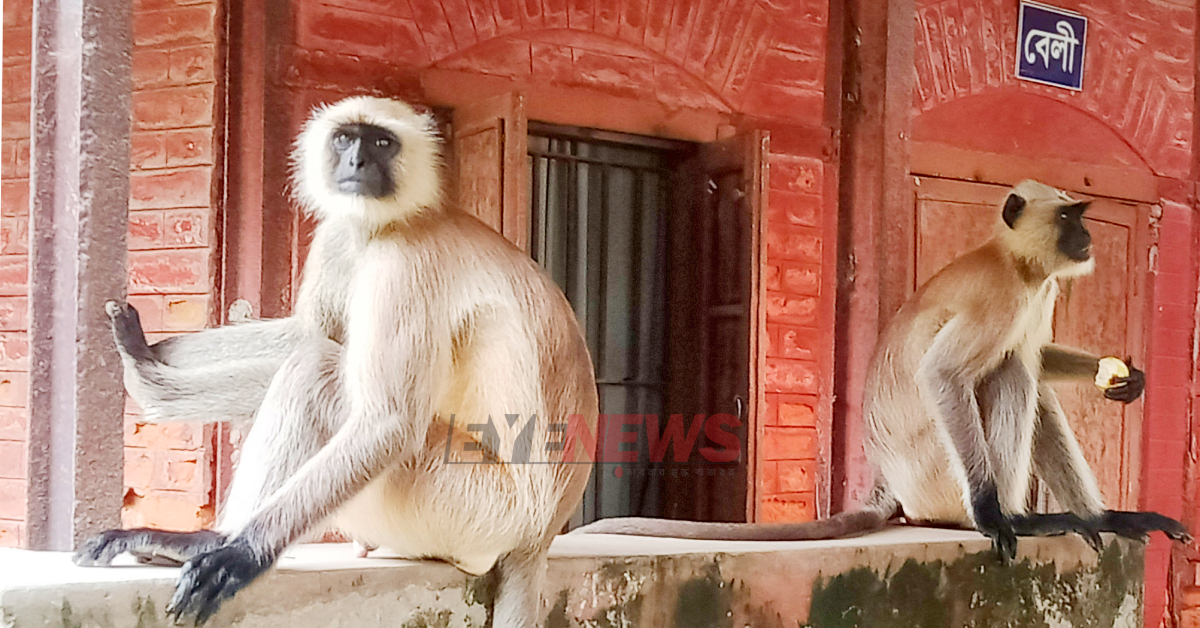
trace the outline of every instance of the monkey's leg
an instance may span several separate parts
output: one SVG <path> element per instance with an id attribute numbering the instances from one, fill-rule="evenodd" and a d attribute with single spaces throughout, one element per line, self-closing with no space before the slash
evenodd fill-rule
<path id="1" fill-rule="evenodd" d="M 178 421 L 242 421 L 250 419 L 261 403 L 268 384 L 284 359 L 294 350 L 302 335 L 298 321 L 290 319 L 251 322 L 210 329 L 167 339 L 151 346 L 147 342 L 136 309 L 129 305 L 110 301 L 105 307 L 111 319 L 115 342 L 124 362 L 126 389 L 142 409 L 147 422 Z"/>
<path id="2" fill-rule="evenodd" d="M 1004 562 L 1015 558 L 1017 541 L 1011 523 L 1002 510 L 997 479 L 975 389 L 979 379 L 964 366 L 978 359 L 973 354 L 981 350 L 963 341 L 977 337 L 962 327 L 971 324 L 955 318 L 938 333 L 918 367 L 916 378 L 921 397 L 933 411 L 936 424 L 952 447 L 947 448 L 948 461 L 959 480 L 975 526 L 980 532 L 992 539 L 995 550 Z"/>
<path id="3" fill-rule="evenodd" d="M 285 548 L 319 523 L 388 467 L 413 456 L 423 440 L 433 413 L 433 340 L 423 331 L 429 328 L 411 308 L 382 304 L 367 310 L 393 312 L 414 319 L 411 328 L 364 329 L 361 342 L 371 341 L 371 348 L 352 346 L 321 356 L 324 368 L 306 370 L 301 367 L 315 358 L 299 349 L 273 381 L 257 422 L 296 430 L 293 439 L 262 437 L 266 451 L 243 452 L 243 460 L 256 460 L 260 488 L 281 480 L 279 488 L 261 501 L 247 519 L 239 506 L 221 526 L 236 531 L 223 546 L 195 557 L 184 565 L 167 612 L 176 618 L 193 617 L 199 625 L 219 609 L 220 605 L 271 567 Z M 339 378 L 338 351 L 353 355 L 346 380 Z M 297 382 L 294 371 L 317 379 Z M 230 502 L 244 503 L 233 494 Z M 267 410 L 277 415 L 268 421 Z M 400 390 L 390 389 L 399 380 Z"/>
<path id="4" fill-rule="evenodd" d="M 496 577 L 496 590 L 492 612 L 492 628 L 527 628 L 530 618 L 539 617 L 540 605 L 548 547 L 540 548 L 514 551 L 502 556 L 492 570 Z"/>
<path id="5" fill-rule="evenodd" d="M 1018 357 L 1009 355 L 995 368 L 981 379 L 976 388 L 976 397 L 984 428 L 999 498 L 1002 508 L 1006 513 L 1021 513 L 1025 511 L 1032 466 L 1031 462 L 1035 424 L 1036 385 L 1030 373 Z"/>
<path id="6" fill-rule="evenodd" d="M 230 533 L 244 523 L 258 506 L 326 442 L 344 415 L 339 400 L 332 393 L 340 350 L 336 343 L 326 340 L 301 347 L 287 360 L 270 386 L 269 396 L 242 449 L 241 458 L 216 530 L 181 532 L 151 529 L 111 530 L 92 538 L 77 551 L 73 561 L 82 566 L 108 565 L 117 556 L 125 552 L 133 554 L 140 562 L 180 565 L 200 554 L 215 550 L 226 542 Z M 312 392 L 309 396 L 289 394 L 293 388 Z"/>

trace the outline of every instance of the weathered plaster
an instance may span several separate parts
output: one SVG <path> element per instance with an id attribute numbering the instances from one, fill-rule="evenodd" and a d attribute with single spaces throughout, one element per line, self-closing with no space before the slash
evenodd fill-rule
<path id="1" fill-rule="evenodd" d="M 793 628 L 1012 626 L 1058 628 L 1139 626 L 1142 603 L 1142 545 L 1113 538 L 1099 557 L 1077 538 L 1022 539 L 1018 560 L 1009 567 L 997 563 L 985 538 L 970 532 L 908 528 L 890 530 L 857 539 L 792 543 L 738 543 L 611 537 L 561 537 L 556 541 L 546 583 L 546 628 L 610 628 L 639 626 Z M 211 627 L 298 628 L 313 626 L 478 628 L 486 625 L 492 585 L 489 578 L 471 578 L 447 565 L 386 558 L 355 559 L 348 545 L 298 547 L 282 559 L 281 567 L 231 601 L 213 621 Z M 0 626 L 7 628 L 153 628 L 169 626 L 162 613 L 177 573 L 175 569 L 146 567 L 76 568 L 65 554 L 0 550 Z"/>

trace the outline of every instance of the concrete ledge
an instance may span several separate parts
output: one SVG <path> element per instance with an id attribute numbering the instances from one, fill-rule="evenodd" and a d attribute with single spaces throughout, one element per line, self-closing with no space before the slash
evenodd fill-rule
<path id="1" fill-rule="evenodd" d="M 1136 627 L 1141 625 L 1144 546 L 1140 543 L 1106 537 L 1106 550 L 1097 556 L 1078 538 L 1021 539 L 1018 560 L 1007 568 L 996 561 L 985 538 L 973 532 L 912 528 L 895 528 L 857 539 L 782 543 L 713 542 L 604 536 L 567 536 L 556 539 L 547 582 L 546 627 L 799 627 L 927 628 L 971 626 Z M 487 578 L 472 578 L 445 564 L 376 557 L 356 559 L 349 545 L 309 545 L 291 550 L 273 571 L 228 603 L 209 625 L 262 628 L 353 627 L 484 627 L 491 586 Z M 7 628 L 149 628 L 169 625 L 161 612 L 172 591 L 177 569 L 128 565 L 106 569 L 74 567 L 65 553 L 0 550 L 0 626 Z"/>

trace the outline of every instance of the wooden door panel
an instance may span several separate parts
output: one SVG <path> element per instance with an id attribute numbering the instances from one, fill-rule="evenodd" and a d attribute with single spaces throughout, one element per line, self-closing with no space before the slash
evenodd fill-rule
<path id="1" fill-rule="evenodd" d="M 1093 250 L 1097 271 L 1091 275 L 1062 284 L 1063 290 L 1056 307 L 1055 341 L 1102 355 L 1132 356 L 1140 364 L 1140 300 L 1135 273 L 1138 252 L 1137 221 L 1141 208 L 1132 204 L 1101 198 L 1093 200 L 1085 221 L 1093 237 Z M 922 177 L 915 180 L 915 272 L 910 285 L 915 289 L 957 256 L 976 247 L 992 236 L 998 220 L 999 206 L 1009 188 L 1002 186 Z M 1110 507 L 1132 507 L 1136 502 L 1136 466 L 1140 436 L 1141 404 L 1123 405 L 1105 400 L 1096 388 L 1087 382 L 1055 385 L 1065 411 Z M 1044 493 L 1036 501 L 1044 507 L 1050 503 Z"/>
<path id="2" fill-rule="evenodd" d="M 523 95 L 513 92 L 491 97 L 453 111 L 452 150 L 455 170 L 453 192 L 459 207 L 477 217 L 524 250 L 528 250 L 528 234 L 527 123 Z"/>

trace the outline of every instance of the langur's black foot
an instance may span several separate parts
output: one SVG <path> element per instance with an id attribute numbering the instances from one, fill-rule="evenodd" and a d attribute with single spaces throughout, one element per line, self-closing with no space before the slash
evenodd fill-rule
<path id="1" fill-rule="evenodd" d="M 188 561 L 183 567 L 173 596 L 166 609 L 167 614 L 172 617 L 177 624 L 186 618 L 191 618 L 196 626 L 201 626 L 219 609 L 221 605 L 271 567 L 274 559 L 261 556 L 244 541 L 235 540 L 213 551 L 202 554 Z"/>
<path id="2" fill-rule="evenodd" d="M 224 535 L 214 531 L 178 532 L 142 528 L 127 530 L 110 530 L 89 539 L 78 549 L 73 557 L 73 562 L 80 566 L 109 566 L 118 555 L 129 552 L 141 563 L 156 565 L 179 566 L 192 557 L 220 546 L 224 541 Z"/>
<path id="3" fill-rule="evenodd" d="M 1187 543 L 1191 543 L 1192 537 L 1184 525 L 1176 520 L 1154 512 L 1105 511 L 1099 518 L 1095 525 L 1099 530 L 1113 533 L 1128 538 L 1145 541 L 1151 531 L 1160 531 L 1173 540 Z"/>
<path id="4" fill-rule="evenodd" d="M 1103 541 L 1100 535 L 1100 531 L 1095 522 L 1086 520 L 1072 513 L 1054 513 L 1050 514 L 1032 514 L 1016 515 L 1010 518 L 1015 532 L 1018 536 L 1055 536 L 1071 533 L 1080 535 L 1094 551 L 1099 552 L 1103 549 Z"/>
<path id="5" fill-rule="evenodd" d="M 984 487 L 973 500 L 973 515 L 977 530 L 992 540 L 993 546 L 1002 563 L 1007 564 L 1015 559 L 1017 547 L 1017 537 L 1010 519 L 1003 514 L 1000 507 L 995 486 Z"/>
<path id="6" fill-rule="evenodd" d="M 122 304 L 115 301 L 109 301 L 104 304 L 106 312 L 110 318 L 115 341 L 122 351 L 132 357 L 139 360 L 153 360 L 154 357 L 144 333 L 137 310 L 131 305 L 127 303 Z"/>
<path id="7" fill-rule="evenodd" d="M 1113 378 L 1111 387 L 1105 389 L 1103 394 L 1106 398 L 1128 404 L 1134 401 L 1142 395 L 1145 387 L 1145 375 L 1143 371 L 1134 367 L 1129 356 L 1124 361 L 1130 370 L 1129 376 Z"/>

